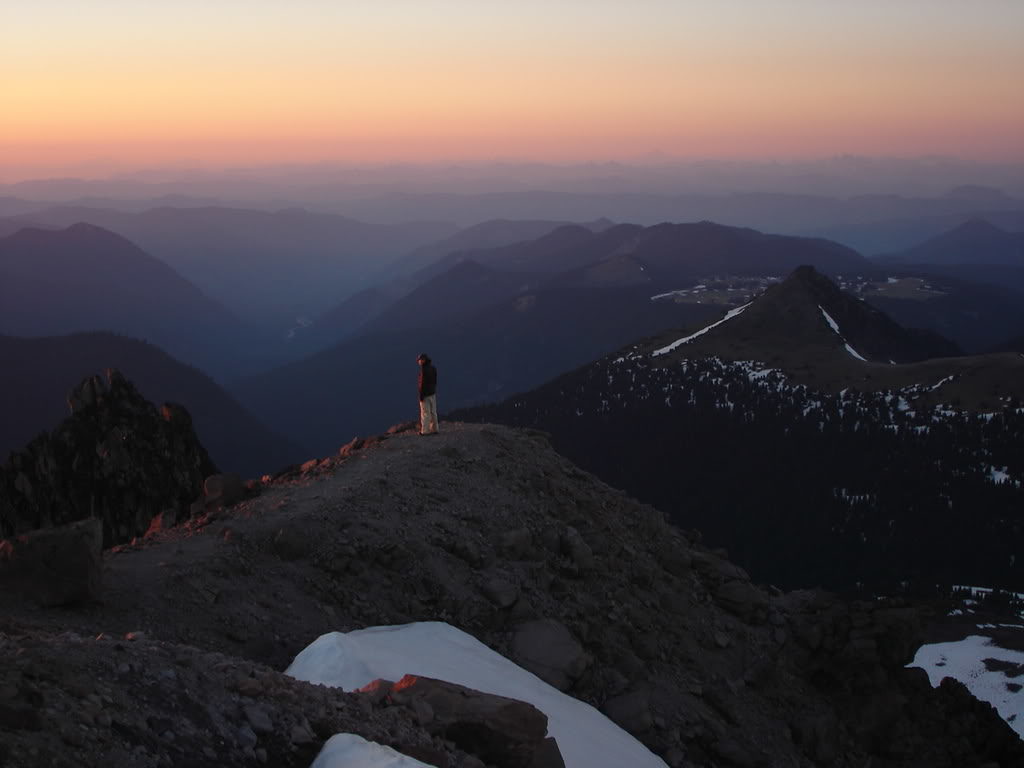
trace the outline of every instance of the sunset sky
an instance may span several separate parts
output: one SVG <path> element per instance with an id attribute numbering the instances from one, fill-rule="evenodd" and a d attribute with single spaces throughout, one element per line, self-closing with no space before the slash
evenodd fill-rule
<path id="1" fill-rule="evenodd" d="M 1024 160 L 1024 3 L 1020 0 L 699 0 L 289 0 L 34 0 L 0 5 L 0 164 L 9 173 L 62 172 L 106 164 L 113 170 L 184 162 L 204 166 L 325 161 L 350 162 L 521 159 L 552 161 L 627 159 L 657 151 L 680 157 L 791 158 L 851 153 L 878 155 L 942 154 L 987 160 Z"/>

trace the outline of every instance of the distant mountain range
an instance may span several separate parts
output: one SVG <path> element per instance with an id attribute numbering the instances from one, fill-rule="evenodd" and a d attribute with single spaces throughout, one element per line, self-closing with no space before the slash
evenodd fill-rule
<path id="1" fill-rule="evenodd" d="M 985 219 L 975 218 L 913 247 L 897 252 L 879 256 L 878 261 L 889 264 L 918 264 L 941 265 L 964 264 L 977 265 L 1010 265 L 1024 268 L 1024 232 L 1009 232 L 996 226 Z"/>
<path id="2" fill-rule="evenodd" d="M 978 201 L 967 200 L 958 211 L 944 214 L 911 216 L 907 218 L 890 218 L 897 213 L 892 212 L 879 219 L 873 218 L 846 223 L 811 227 L 804 233 L 838 241 L 870 256 L 901 251 L 911 248 L 973 220 L 982 219 L 1009 231 L 1024 231 L 1024 201 L 1003 201 L 1000 208 Z"/>
<path id="3" fill-rule="evenodd" d="M 1024 267 L 997 264 L 980 266 L 916 264 L 897 265 L 864 259 L 842 246 L 816 239 L 793 239 L 709 223 L 653 226 L 613 225 L 603 222 L 598 226 L 561 225 L 532 241 L 450 252 L 424 268 L 358 293 L 304 329 L 296 336 L 296 346 L 311 352 L 369 330 L 378 316 L 418 287 L 457 264 L 472 261 L 501 271 L 522 273 L 532 279 L 593 284 L 651 285 L 653 294 L 660 290 L 668 293 L 723 274 L 780 277 L 804 260 L 856 284 L 887 284 L 882 290 L 865 290 L 861 297 L 909 327 L 927 328 L 948 337 L 968 352 L 983 352 L 1024 326 L 1024 305 L 1007 290 L 1024 292 Z M 909 291 L 901 288 L 904 277 L 908 286 L 924 278 L 936 283 L 934 291 Z M 498 231 L 508 231 L 507 222 L 497 222 Z"/>
<path id="4" fill-rule="evenodd" d="M 292 346 L 309 354 L 355 335 L 391 306 L 410 293 L 460 262 L 473 259 L 480 254 L 544 237 L 556 229 L 573 226 L 565 222 L 541 220 L 521 221 L 499 219 L 484 222 L 459 231 L 450 237 L 419 247 L 395 262 L 388 269 L 389 279 L 354 294 L 316 318 L 306 327 L 297 329 L 291 340 Z M 590 227 L 597 230 L 611 222 L 595 222 Z"/>
<path id="5" fill-rule="evenodd" d="M 872 224 L 898 220 L 911 221 L 998 211 L 1024 211 L 1024 201 L 1001 193 L 969 192 L 931 197 L 914 197 L 890 194 L 865 194 L 843 197 L 812 194 L 742 191 L 714 194 L 682 194 L 623 191 L 566 191 L 534 187 L 527 190 L 499 191 L 477 194 L 444 192 L 382 195 L 339 203 L 334 210 L 365 221 L 397 221 L 417 219 L 453 221 L 464 226 L 491 219 L 594 221 L 601 218 L 650 225 L 666 221 L 714 220 L 727 224 L 790 234 L 809 234 L 832 237 L 844 242 L 847 235 L 871 239 L 887 234 L 885 225 L 876 230 Z M 878 237 L 873 253 L 893 249 L 887 237 Z M 919 229 L 905 243 L 921 239 Z M 897 228 L 893 235 L 908 237 Z M 947 228 L 943 225 L 924 236 Z"/>
<path id="6" fill-rule="evenodd" d="M 458 254 L 475 251 L 492 249 L 537 239 L 559 228 L 572 224 L 572 222 L 542 219 L 536 220 L 492 219 L 461 229 L 451 236 L 415 249 L 392 265 L 391 269 L 400 274 L 412 274 L 426 267 L 440 267 L 441 272 L 452 264 L 450 259 Z M 612 223 L 607 221 L 598 221 L 586 227 L 596 231 L 605 228 Z"/>
<path id="7" fill-rule="evenodd" d="M 79 223 L 62 230 L 23 229 L 0 240 L 0 333 L 18 336 L 48 336 L 84 331 L 112 331 L 152 341 L 179 358 L 224 378 L 244 372 L 248 351 L 260 343 L 258 334 L 159 259 L 154 258 L 123 237 L 92 225 Z"/>
<path id="8" fill-rule="evenodd" d="M 100 373 L 109 368 L 117 368 L 130 378 L 148 400 L 158 403 L 169 401 L 184 405 L 192 417 L 197 434 L 217 465 L 223 470 L 237 472 L 248 478 L 274 472 L 291 463 L 306 458 L 291 442 L 267 429 L 210 378 L 194 368 L 181 363 L 152 344 L 108 333 L 84 333 L 65 336 L 29 339 L 0 335 L 0 464 L 10 452 L 21 448 L 42 431 L 52 429 L 68 415 L 67 393 L 87 376 Z"/>
<path id="9" fill-rule="evenodd" d="M 654 336 L 502 403 L 454 412 L 449 417 L 539 428 L 551 432 L 556 448 L 610 483 L 672 512 L 678 524 L 701 529 L 710 544 L 723 546 L 756 577 L 786 586 L 818 584 L 846 591 L 891 591 L 910 581 L 925 589 L 962 579 L 1023 588 L 1024 571 L 1014 555 L 1024 541 L 1015 520 L 1024 498 L 1024 470 L 1017 447 L 1024 434 L 1024 358 L 1013 354 L 921 360 L 927 355 L 952 351 L 949 344 L 933 336 L 906 331 L 865 303 L 845 294 L 811 269 L 798 269 L 790 278 L 710 325 Z"/>
<path id="10" fill-rule="evenodd" d="M 663 224 L 647 228 L 631 224 L 615 225 L 605 221 L 585 225 L 527 222 L 523 230 L 511 226 L 511 222 L 495 222 L 499 235 L 484 227 L 487 240 L 548 225 L 553 227 L 534 239 L 493 246 L 469 248 L 449 252 L 404 277 L 357 294 L 315 324 L 337 328 L 358 318 L 371 328 L 373 317 L 429 281 L 443 286 L 442 276 L 468 269 L 464 264 L 482 265 L 499 272 L 525 275 L 520 284 L 549 282 L 597 285 L 650 285 L 654 290 L 676 288 L 698 277 L 713 274 L 780 274 L 800 263 L 802 256 L 830 271 L 866 269 L 870 264 L 848 249 L 820 240 L 781 237 L 704 222 L 693 224 Z M 464 246 L 470 238 L 458 238 Z"/>
<path id="11" fill-rule="evenodd" d="M 367 224 L 337 215 L 297 210 L 265 211 L 217 207 L 189 208 L 160 208 L 132 213 L 87 207 L 56 207 L 24 214 L 16 221 L 0 221 L 0 232 L 14 224 L 59 227 L 85 222 L 117 232 L 161 260 L 249 322 L 283 333 L 298 316 L 313 317 L 377 279 L 391 262 L 416 247 L 454 233 L 455 226 L 431 223 L 385 226 Z"/>
<path id="12" fill-rule="evenodd" d="M 358 335 L 304 360 L 246 380 L 233 390 L 247 407 L 315 453 L 331 450 L 354 433 L 374 431 L 417 409 L 409 393 L 416 367 L 409 365 L 420 351 L 427 351 L 441 368 L 440 401 L 444 408 L 489 400 L 527 389 L 636 338 L 669 327 L 712 317 L 724 301 L 736 301 L 752 288 L 723 288 L 715 293 L 652 299 L 694 284 L 710 267 L 723 274 L 781 274 L 806 261 L 828 270 L 869 268 L 871 264 L 850 250 L 826 241 L 770 235 L 708 223 L 651 226 L 619 225 L 596 232 L 577 226 L 561 227 L 533 241 L 476 253 L 483 260 L 465 259 L 384 309 L 376 305 L 376 317 L 363 324 Z"/>
<path id="13" fill-rule="evenodd" d="M 432 354 L 442 368 L 442 409 L 489 401 L 523 391 L 638 338 L 683 325 L 710 321 L 723 309 L 736 308 L 803 262 L 839 278 L 864 303 L 881 309 L 905 326 L 925 328 L 952 339 L 954 346 L 921 331 L 889 337 L 873 326 L 864 330 L 866 339 L 887 339 L 877 350 L 844 318 L 835 318 L 851 335 L 850 345 L 869 359 L 901 361 L 994 349 L 1024 331 L 1024 303 L 1003 287 L 980 285 L 941 275 L 929 265 L 882 265 L 830 241 L 774 235 L 707 222 L 645 226 L 598 221 L 582 226 L 546 219 L 523 222 L 488 222 L 408 257 L 395 275 L 350 297 L 324 315 L 294 321 L 291 340 L 273 339 L 238 320 L 166 265 L 120 236 L 91 225 L 75 225 L 65 230 L 23 229 L 0 241 L 0 272 L 7 276 L 0 288 L 0 333 L 31 336 L 107 329 L 148 340 L 225 381 L 253 413 L 312 454 L 333 450 L 343 437 L 374 431 L 416 410 L 409 383 L 416 370 L 408 364 L 422 350 Z M 209 213 L 209 222 L 233 221 L 235 243 L 241 221 L 266 222 L 276 215 L 218 210 Z M 202 212 L 167 212 L 166 227 L 180 217 L 192 221 L 185 234 L 198 237 Z M 152 212 L 122 216 L 137 222 L 160 219 Z M 293 212 L 284 216 L 296 224 L 310 215 Z M 217 239 L 216 226 L 201 236 Z M 540 231 L 538 238 L 515 240 Z"/>

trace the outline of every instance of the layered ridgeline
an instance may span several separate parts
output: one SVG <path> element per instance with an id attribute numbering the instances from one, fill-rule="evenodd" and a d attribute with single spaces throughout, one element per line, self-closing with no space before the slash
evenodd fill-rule
<path id="1" fill-rule="evenodd" d="M 293 347 L 311 353 L 365 332 L 380 330 L 375 320 L 407 296 L 440 277 L 447 283 L 455 282 L 446 273 L 459 271 L 452 268 L 465 262 L 471 262 L 470 266 L 488 265 L 507 250 L 517 251 L 521 246 L 534 241 L 545 244 L 549 252 L 570 244 L 578 231 L 588 233 L 608 227 L 610 222 L 600 221 L 582 227 L 564 222 L 537 220 L 491 220 L 469 227 L 445 239 L 416 249 L 389 267 L 391 279 L 357 292 L 329 310 L 318 316 L 307 326 L 296 330 L 289 342 Z M 465 313 L 463 301 L 447 302 L 445 297 L 433 298 L 429 309 Z M 474 296 L 478 303 L 499 298 L 473 292 L 464 292 L 458 298 L 464 300 Z M 524 289 L 525 280 L 521 279 L 513 287 L 512 295 Z M 556 263 L 548 263 L 548 271 L 558 271 Z M 513 262 L 502 267 L 517 265 Z"/>
<path id="2" fill-rule="evenodd" d="M 417 354 L 426 350 L 436 362 L 440 373 L 439 400 L 447 408 L 497 399 L 537 385 L 558 374 L 660 329 L 705 321 L 716 316 L 720 302 L 742 296 L 805 262 L 831 273 L 869 269 L 869 263 L 853 251 L 828 241 L 778 236 L 704 222 L 692 224 L 617 225 L 595 231 L 585 226 L 563 226 L 531 241 L 457 255 L 449 269 L 382 307 L 382 294 L 366 295 L 344 315 L 356 323 L 360 310 L 375 314 L 361 326 L 359 335 L 301 361 L 245 380 L 233 390 L 242 402 L 273 427 L 318 454 L 333 450 L 352 434 L 374 430 L 417 409 L 412 384 Z M 705 278 L 718 274 L 729 283 L 719 291 L 664 298 L 677 289 L 707 285 Z"/>
<path id="3" fill-rule="evenodd" d="M 238 375 L 259 339 L 234 315 L 168 266 L 118 234 L 81 222 L 62 230 L 22 229 L 0 240 L 0 333 L 15 336 L 50 336 L 86 331 L 110 331 L 153 341 L 178 358 L 223 378 Z"/>
<path id="4" fill-rule="evenodd" d="M 919 612 L 899 600 L 847 603 L 817 592 L 782 593 L 755 585 L 741 568 L 665 521 L 662 514 L 606 486 L 559 455 L 535 432 L 447 423 L 438 438 L 401 432 L 355 442 L 344 451 L 264 485 L 261 496 L 193 520 L 187 529 L 164 530 L 104 557 L 104 600 L 83 610 L 34 608 L 11 588 L 0 589 L 0 650 L 17 663 L 0 665 L 0 756 L 12 765 L 269 765 L 306 768 L 326 743 L 318 768 L 360 765 L 532 768 L 562 765 L 543 738 L 552 735 L 568 768 L 807 766 L 1022 766 L 1024 747 L 1006 724 L 952 680 L 933 690 L 923 670 L 905 668 L 919 642 Z M 342 732 L 399 750 L 404 758 Z"/>
<path id="5" fill-rule="evenodd" d="M 195 207 L 159 207 L 137 213 L 82 206 L 46 208 L 21 217 L 21 221 L 49 227 L 65 227 L 82 221 L 121 234 L 178 272 L 248 323 L 282 335 L 300 316 L 315 317 L 350 293 L 365 286 L 393 260 L 419 246 L 454 233 L 454 225 L 427 223 L 373 225 L 341 216 L 296 209 L 265 211 L 213 205 Z"/>
<path id="6" fill-rule="evenodd" d="M 1024 496 L 1020 443 L 1024 435 L 1024 359 L 1015 354 L 927 359 L 954 351 L 949 344 L 930 334 L 904 330 L 864 302 L 847 295 L 814 270 L 804 267 L 748 304 L 733 308 L 714 324 L 688 332 L 663 333 L 501 403 L 457 413 L 459 418 L 538 427 L 551 432 L 555 447 L 604 480 L 666 510 L 680 525 L 697 528 L 759 578 L 788 587 L 822 585 L 842 590 L 894 591 L 911 585 L 933 591 L 936 584 L 971 583 L 1022 588 L 1024 577 L 1017 555 L 1023 543 L 1018 519 Z"/>
<path id="7" fill-rule="evenodd" d="M 1003 265 L 1024 266 L 1024 232 L 1014 232 L 1008 231 L 984 219 L 974 218 L 958 226 L 907 249 L 878 256 L 879 261 L 894 264 L 955 265 L 965 264 L 981 267 L 989 265 Z"/>
<path id="8" fill-rule="evenodd" d="M 138 340 L 107 333 L 82 333 L 47 338 L 16 338 L 0 334 L 0 464 L 42 432 L 56 428 L 69 414 L 68 391 L 85 377 L 115 367 L 152 403 L 174 402 L 182 404 L 190 414 L 196 432 L 218 467 L 248 477 L 271 473 L 306 456 L 285 438 L 269 430 L 207 375 L 175 359 L 156 346 Z"/>

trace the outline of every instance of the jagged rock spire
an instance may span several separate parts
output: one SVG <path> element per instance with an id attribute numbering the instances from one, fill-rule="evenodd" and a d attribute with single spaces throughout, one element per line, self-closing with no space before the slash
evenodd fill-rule
<path id="1" fill-rule="evenodd" d="M 51 433 L 43 433 L 21 451 L 13 453 L 0 471 L 0 527 L 4 536 L 93 516 L 103 520 L 105 546 L 122 542 L 144 533 L 155 516 L 163 514 L 165 523 L 174 523 L 188 515 L 190 503 L 200 494 L 203 479 L 217 470 L 192 428 L 191 417 L 182 405 L 166 403 L 158 411 L 117 369 L 108 369 L 103 376 L 88 376 L 67 396 L 71 415 Z"/>

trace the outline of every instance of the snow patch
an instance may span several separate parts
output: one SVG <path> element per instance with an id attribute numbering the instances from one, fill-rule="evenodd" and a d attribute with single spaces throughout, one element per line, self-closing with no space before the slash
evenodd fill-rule
<path id="1" fill-rule="evenodd" d="M 334 735 L 326 742 L 310 768 L 350 768 L 355 765 L 361 768 L 428 768 L 427 764 L 402 754 L 389 747 L 368 741 L 357 735 L 344 733 Z"/>
<path id="2" fill-rule="evenodd" d="M 1008 467 L 997 468 L 999 467 L 989 466 L 989 476 L 992 482 L 996 484 L 1001 484 L 1010 481 L 1010 477 L 1008 473 Z"/>
<path id="3" fill-rule="evenodd" d="M 858 353 L 845 339 L 842 334 L 837 323 L 821 305 L 818 305 L 820 311 L 830 327 L 840 338 L 844 342 L 845 348 L 850 355 L 859 360 L 864 362 L 868 362 L 865 358 Z"/>
<path id="4" fill-rule="evenodd" d="M 285 673 L 300 680 L 351 690 L 357 689 L 379 678 L 397 681 L 407 674 L 436 678 L 485 692 L 529 702 L 549 717 L 548 733 L 556 739 L 568 768 L 666 768 L 666 764 L 638 741 L 590 705 L 566 695 L 487 647 L 470 635 L 442 622 L 420 622 L 405 625 L 374 627 L 345 633 L 335 632 L 323 635 L 298 654 Z"/>
<path id="5" fill-rule="evenodd" d="M 845 343 L 845 348 L 849 354 L 860 361 L 867 362 L 866 358 L 860 355 L 849 343 Z"/>
<path id="6" fill-rule="evenodd" d="M 839 327 L 837 323 L 821 305 L 819 305 L 819 309 L 830 327 L 836 334 L 842 336 Z"/>
<path id="7" fill-rule="evenodd" d="M 1024 664 L 1024 653 L 1001 648 L 993 644 L 990 638 L 972 634 L 962 641 L 924 645 L 918 651 L 909 667 L 919 667 L 925 670 L 933 687 L 937 687 L 945 677 L 951 677 L 963 683 L 976 698 L 991 704 L 1019 735 L 1024 736 L 1024 690 L 1013 691 L 1006 686 L 1013 681 L 1001 671 L 988 669 L 983 660 L 992 659 L 1017 665 Z"/>

